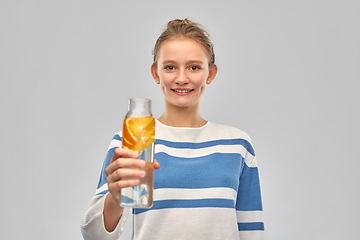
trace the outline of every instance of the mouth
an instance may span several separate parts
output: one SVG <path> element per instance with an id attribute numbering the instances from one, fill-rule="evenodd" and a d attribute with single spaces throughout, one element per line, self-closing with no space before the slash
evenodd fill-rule
<path id="1" fill-rule="evenodd" d="M 185 93 L 189 93 L 195 90 L 193 89 L 170 89 L 176 93 L 185 94 Z"/>

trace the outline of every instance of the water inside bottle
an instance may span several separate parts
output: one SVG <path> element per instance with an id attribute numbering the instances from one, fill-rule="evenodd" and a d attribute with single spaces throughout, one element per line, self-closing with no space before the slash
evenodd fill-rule
<path id="1" fill-rule="evenodd" d="M 121 206 L 137 208 L 148 208 L 152 206 L 153 202 L 153 183 L 154 159 L 155 125 L 155 120 L 152 116 L 140 117 L 137 116 L 133 117 L 126 117 L 124 120 L 122 144 L 123 148 L 127 148 L 139 153 L 139 159 L 146 160 L 146 165 L 141 169 L 146 171 L 146 176 L 140 179 L 140 183 L 138 186 L 121 189 Z"/>

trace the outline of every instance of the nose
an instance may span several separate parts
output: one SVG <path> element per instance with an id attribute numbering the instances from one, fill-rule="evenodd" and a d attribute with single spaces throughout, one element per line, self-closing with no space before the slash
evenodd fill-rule
<path id="1" fill-rule="evenodd" d="M 188 78 L 186 69 L 181 69 L 178 71 L 178 75 L 176 76 L 175 83 L 180 84 L 178 85 L 183 85 L 189 82 L 189 78 Z"/>

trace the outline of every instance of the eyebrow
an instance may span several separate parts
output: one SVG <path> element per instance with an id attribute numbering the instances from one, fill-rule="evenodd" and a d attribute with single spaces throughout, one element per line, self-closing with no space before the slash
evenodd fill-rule
<path id="1" fill-rule="evenodd" d="M 188 65 L 189 64 L 198 64 L 202 65 L 200 64 L 206 64 L 202 61 L 198 60 L 191 60 L 185 63 Z M 164 65 L 167 64 L 172 64 L 176 63 L 176 61 L 170 60 L 165 60 L 162 62 L 160 63 Z"/>
<path id="2" fill-rule="evenodd" d="M 169 60 L 163 60 L 165 61 L 161 62 L 161 64 L 171 64 L 175 63 L 175 61 Z"/>
<path id="3" fill-rule="evenodd" d="M 189 64 L 206 64 L 202 61 L 198 60 L 192 60 L 187 62 Z"/>

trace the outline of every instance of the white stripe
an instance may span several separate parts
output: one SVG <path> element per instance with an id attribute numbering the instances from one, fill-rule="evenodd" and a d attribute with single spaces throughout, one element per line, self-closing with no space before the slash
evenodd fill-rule
<path id="1" fill-rule="evenodd" d="M 155 153 L 164 152 L 166 153 L 171 152 L 172 157 L 173 156 L 185 158 L 192 158 L 201 157 L 209 155 L 213 153 L 237 153 L 241 155 L 242 156 L 246 156 L 244 160 L 248 167 L 257 167 L 256 161 L 252 161 L 254 160 L 254 156 L 249 153 L 244 146 L 240 145 L 220 145 L 204 148 L 197 149 L 177 148 L 173 148 L 163 145 L 157 144 L 155 148 Z"/>
<path id="2" fill-rule="evenodd" d="M 261 211 L 238 211 L 236 212 L 237 216 L 238 222 L 242 223 L 257 222 L 263 222 L 263 212 Z"/>
<path id="3" fill-rule="evenodd" d="M 163 152 L 168 153 L 166 152 L 171 152 L 173 156 L 185 158 L 190 158 L 201 157 L 206 156 L 213 153 L 237 153 L 244 157 L 245 156 L 244 160 L 248 167 L 257 167 L 257 163 L 253 155 L 249 152 L 241 145 L 218 145 L 210 147 L 197 149 L 189 149 L 185 148 L 183 149 L 173 148 L 160 144 L 156 144 L 155 153 Z M 116 147 L 122 147 L 122 142 L 116 139 L 113 139 L 110 144 L 109 149 Z"/>
<path id="4" fill-rule="evenodd" d="M 240 231 L 239 233 L 240 239 L 244 239 L 259 240 L 263 240 L 264 238 L 264 231 Z"/>
<path id="5" fill-rule="evenodd" d="M 178 148 L 172 148 L 164 145 L 156 144 L 155 151 L 156 153 L 161 152 L 171 152 L 174 156 L 186 158 L 192 157 L 199 157 L 206 156 L 213 153 L 236 153 L 241 154 L 243 157 L 247 151 L 246 150 L 242 145 L 218 145 L 210 147 L 202 148 L 198 149 Z"/>
<path id="6" fill-rule="evenodd" d="M 109 147 L 108 150 L 115 147 L 120 147 L 121 149 L 122 143 L 122 142 L 116 139 L 113 139 L 111 142 Z"/>
<path id="7" fill-rule="evenodd" d="M 164 209 L 148 211 L 144 213 L 134 215 L 134 222 L 135 234 L 134 239 L 158 240 L 181 239 L 199 239 L 201 240 L 216 239 L 226 240 L 231 239 L 239 239 L 239 233 L 234 210 L 229 208 L 225 209 L 221 208 L 209 208 L 205 210 L 202 208 L 180 208 L 170 208 L 168 209 Z M 173 218 L 178 219 L 180 221 L 173 220 Z M 145 233 L 147 235 L 141 235 Z"/>
<path id="8" fill-rule="evenodd" d="M 257 164 L 256 157 L 252 156 L 254 155 L 249 154 L 247 156 L 246 154 L 245 160 L 244 160 L 248 167 L 257 167 Z"/>
<path id="9" fill-rule="evenodd" d="M 107 183 L 106 182 L 105 184 L 104 184 L 99 188 L 96 190 L 95 194 L 101 193 L 102 192 L 109 189 L 108 188 Z"/>
<path id="10" fill-rule="evenodd" d="M 165 139 L 169 141 L 176 142 L 180 139 L 189 139 L 190 142 L 198 143 L 203 142 L 222 139 L 235 139 L 239 138 L 247 140 L 251 145 L 251 140 L 248 134 L 241 130 L 237 128 L 214 123 L 210 122 L 204 126 L 200 128 L 177 128 L 171 127 L 164 125 L 157 121 L 156 122 L 156 138 L 161 139 Z M 173 133 L 176 131 L 176 134 Z"/>
<path id="11" fill-rule="evenodd" d="M 194 189 L 182 189 L 168 188 L 165 188 L 161 189 L 155 189 L 154 192 L 154 201 L 162 200 L 179 199 L 207 199 L 216 198 L 236 200 L 236 192 L 234 189 L 228 188 L 216 188 Z"/>

